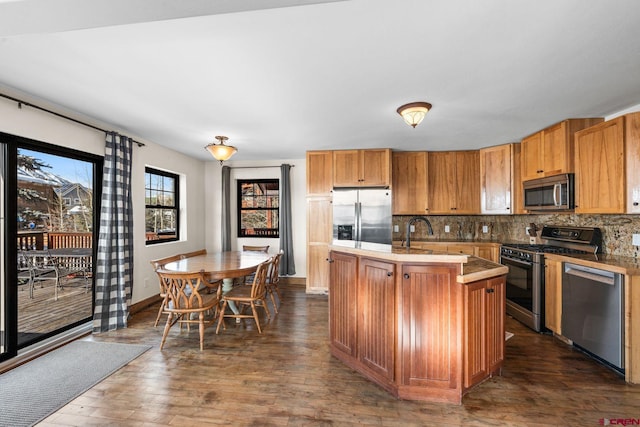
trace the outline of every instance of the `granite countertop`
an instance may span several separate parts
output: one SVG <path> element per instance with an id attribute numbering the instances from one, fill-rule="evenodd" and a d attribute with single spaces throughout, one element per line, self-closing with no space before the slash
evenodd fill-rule
<path id="1" fill-rule="evenodd" d="M 632 275 L 640 275 L 640 262 L 637 258 L 613 255 L 601 254 L 545 254 L 546 259 L 570 262 L 590 267 L 602 269 L 618 273 Z"/>
<path id="2" fill-rule="evenodd" d="M 508 268 L 503 265 L 494 263 L 488 260 L 464 254 L 452 254 L 444 252 L 373 243 L 348 241 L 344 240 L 339 241 L 335 240 L 329 249 L 360 255 L 374 257 L 396 262 L 444 263 L 461 263 L 461 273 L 457 277 L 458 283 L 468 283 L 505 274 L 508 272 Z"/>

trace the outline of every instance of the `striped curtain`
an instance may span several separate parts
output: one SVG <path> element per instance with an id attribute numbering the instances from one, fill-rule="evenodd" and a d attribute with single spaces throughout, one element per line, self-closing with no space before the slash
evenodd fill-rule
<path id="1" fill-rule="evenodd" d="M 133 232 L 131 185 L 131 162 L 133 141 L 129 138 L 113 132 L 108 132 L 106 138 L 103 181 L 97 254 L 96 266 L 95 307 L 93 321 L 93 333 L 102 332 L 126 327 L 131 296 L 133 269 Z"/>
<path id="2" fill-rule="evenodd" d="M 280 249 L 284 252 L 281 259 L 279 271 L 281 275 L 294 275 L 296 271 L 295 267 L 293 245 L 292 218 L 291 185 L 290 175 L 291 165 L 287 164 L 281 164 L 280 194 L 280 227 L 279 231 L 280 237 Z"/>
<path id="3" fill-rule="evenodd" d="M 228 166 L 222 166 L 222 215 L 221 234 L 222 251 L 231 251 L 231 218 L 230 195 L 230 185 L 231 177 L 230 179 L 231 168 Z"/>

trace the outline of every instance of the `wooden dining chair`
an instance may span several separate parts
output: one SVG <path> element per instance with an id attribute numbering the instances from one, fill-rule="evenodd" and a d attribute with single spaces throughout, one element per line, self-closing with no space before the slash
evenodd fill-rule
<path id="1" fill-rule="evenodd" d="M 169 331 L 174 324 L 199 324 L 200 351 L 204 350 L 204 333 L 205 325 L 215 323 L 222 291 L 219 285 L 213 294 L 208 292 L 209 287 L 204 276 L 204 272 L 190 273 L 175 272 L 159 269 L 158 274 L 166 285 L 167 303 L 164 310 L 168 313 L 168 317 L 160 344 L 160 350 L 164 345 Z M 214 312 L 210 319 L 205 319 L 205 313 L 210 311 Z"/>
<path id="2" fill-rule="evenodd" d="M 251 286 L 239 286 L 235 287 L 222 296 L 222 306 L 219 313 L 219 319 L 215 334 L 219 333 L 221 324 L 225 330 L 226 328 L 223 318 L 227 317 L 239 319 L 254 319 L 259 332 L 261 335 L 261 327 L 256 306 L 262 306 L 268 319 L 270 319 L 270 314 L 266 302 L 266 282 L 269 269 L 273 261 L 273 257 L 265 262 L 260 264 L 257 269 Z M 233 312 L 225 313 L 225 311 L 229 302 L 234 302 L 239 309 L 238 313 Z M 245 308 L 251 307 L 251 314 L 245 314 Z"/>
<path id="3" fill-rule="evenodd" d="M 260 246 L 248 245 L 243 245 L 243 252 L 261 252 L 268 253 L 269 245 Z M 244 283 L 249 285 L 253 283 L 254 274 L 252 274 L 239 279 L 241 281 L 234 281 L 235 284 L 240 284 Z"/>
<path id="4" fill-rule="evenodd" d="M 274 293 L 278 296 L 278 300 L 281 304 L 282 300 L 278 285 L 280 280 L 279 269 L 280 261 L 285 251 L 281 250 L 273 258 L 273 259 L 266 282 L 266 290 L 269 295 L 274 307 L 274 310 L 277 315 L 278 310 Z"/>
<path id="5" fill-rule="evenodd" d="M 270 246 L 269 245 L 261 246 L 243 245 L 243 251 L 251 251 L 268 253 L 269 248 Z"/>
<path id="6" fill-rule="evenodd" d="M 152 259 L 151 263 L 158 277 L 159 281 L 159 294 L 162 299 L 154 325 L 156 328 L 160 319 L 163 314 L 168 314 L 168 312 L 165 312 L 165 308 L 167 301 L 166 284 L 160 275 L 159 270 L 163 268 L 165 264 L 176 261 L 182 260 L 181 255 L 175 255 L 167 257 L 153 260 Z"/>
<path id="7" fill-rule="evenodd" d="M 206 255 L 207 253 L 206 249 L 202 249 L 195 251 L 181 254 L 179 259 L 183 259 L 201 255 Z"/>

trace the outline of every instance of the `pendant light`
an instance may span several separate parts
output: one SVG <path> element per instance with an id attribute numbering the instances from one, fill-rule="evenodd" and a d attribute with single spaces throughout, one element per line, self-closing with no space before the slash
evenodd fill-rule
<path id="1" fill-rule="evenodd" d="M 232 157 L 237 151 L 237 150 L 234 146 L 226 145 L 223 143 L 229 139 L 229 138 L 225 136 L 214 136 L 219 142 L 219 144 L 213 143 L 210 144 L 205 147 L 211 154 L 215 159 L 219 160 L 221 164 L 225 161 Z"/>

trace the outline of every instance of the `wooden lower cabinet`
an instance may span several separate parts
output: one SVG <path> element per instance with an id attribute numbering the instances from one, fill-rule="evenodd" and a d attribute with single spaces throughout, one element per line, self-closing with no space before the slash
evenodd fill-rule
<path id="1" fill-rule="evenodd" d="M 356 282 L 358 273 L 358 258 L 353 255 L 332 252 L 330 256 L 330 281 L 329 304 L 330 316 L 329 320 L 331 349 L 334 355 L 341 354 L 350 358 L 356 357 L 356 328 L 357 308 L 355 303 L 357 292 Z"/>
<path id="2" fill-rule="evenodd" d="M 505 338 L 504 325 L 505 289 L 505 276 L 471 283 L 465 286 L 464 295 L 465 320 L 464 345 L 466 351 L 464 361 L 464 388 L 468 389 L 489 377 L 500 372 L 504 358 L 504 342 Z"/>
<path id="3" fill-rule="evenodd" d="M 563 265 L 561 261 L 555 260 L 545 257 L 545 301 L 544 305 L 545 309 L 545 326 L 550 330 L 558 335 L 562 334 L 561 324 L 562 310 L 562 273 Z"/>
<path id="4" fill-rule="evenodd" d="M 359 265 L 359 279 L 357 283 L 357 297 L 359 302 L 357 315 L 358 357 L 360 363 L 382 379 L 393 381 L 395 362 L 394 358 L 395 332 L 395 280 L 394 273 L 396 264 L 365 258 L 361 258 Z"/>
<path id="5" fill-rule="evenodd" d="M 501 276 L 469 284 L 457 283 L 460 265 L 443 263 L 403 263 L 333 251 L 330 255 L 329 316 L 331 354 L 343 362 L 397 397 L 404 399 L 459 403 L 467 390 L 492 375 L 500 372 L 504 355 L 505 277 Z"/>

